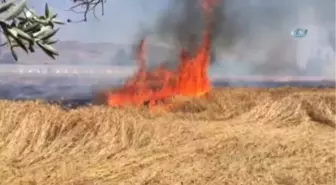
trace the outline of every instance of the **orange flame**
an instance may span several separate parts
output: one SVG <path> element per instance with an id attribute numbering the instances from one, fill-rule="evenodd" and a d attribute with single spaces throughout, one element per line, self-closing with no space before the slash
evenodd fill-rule
<path id="1" fill-rule="evenodd" d="M 153 105 L 168 98 L 176 95 L 193 96 L 200 96 L 208 93 L 211 89 L 211 84 L 208 75 L 208 69 L 210 64 L 211 42 L 211 26 L 212 22 L 211 13 L 212 8 L 216 0 L 202 0 L 202 4 L 203 12 L 206 17 L 206 26 L 202 38 L 201 44 L 195 56 L 192 56 L 182 48 L 180 55 L 180 63 L 176 71 L 165 69 L 162 65 L 152 71 L 147 71 L 145 51 L 145 40 L 141 41 L 137 52 L 138 70 L 134 76 L 126 81 L 123 87 L 112 92 L 107 95 L 108 106 L 137 105 L 142 105 L 146 103 Z"/>

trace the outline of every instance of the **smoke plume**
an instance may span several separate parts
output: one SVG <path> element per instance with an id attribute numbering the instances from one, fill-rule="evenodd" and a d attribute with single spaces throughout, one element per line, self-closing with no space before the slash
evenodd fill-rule
<path id="1" fill-rule="evenodd" d="M 335 75 L 335 70 L 333 70 L 335 65 L 335 0 L 329 0 L 320 1 L 312 0 L 267 0 L 222 0 L 220 4 L 215 10 L 215 20 L 213 36 L 214 61 L 213 70 L 216 73 L 226 75 L 249 75 L 253 74 L 268 75 L 306 75 L 329 76 Z M 178 50 L 182 47 L 187 49 L 192 53 L 198 46 L 204 26 L 204 18 L 201 13 L 198 0 L 172 0 L 168 9 L 158 18 L 153 30 L 155 37 L 176 49 L 173 55 L 171 52 L 169 56 L 177 56 Z M 303 38 L 295 38 L 290 35 L 291 31 L 297 28 L 305 28 L 309 30 L 307 36 Z M 175 59 L 169 58 L 169 60 L 177 60 Z"/>

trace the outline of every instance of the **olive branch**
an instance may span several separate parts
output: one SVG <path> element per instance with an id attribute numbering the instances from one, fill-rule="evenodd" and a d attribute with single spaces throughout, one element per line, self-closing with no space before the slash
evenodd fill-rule
<path id="1" fill-rule="evenodd" d="M 1 46 L 8 46 L 10 49 L 12 55 L 17 62 L 18 57 L 14 49 L 19 47 L 27 53 L 33 53 L 35 50 L 35 46 L 38 45 L 41 50 L 50 57 L 54 59 L 59 55 L 52 45 L 58 42 L 52 38 L 58 32 L 59 28 L 55 28 L 55 25 L 63 25 L 64 23 L 57 19 L 56 20 L 57 14 L 52 11 L 46 2 L 45 7 L 44 15 L 37 15 L 33 9 L 30 9 L 26 6 L 27 0 L 22 0 L 16 4 L 16 0 L 10 0 L 5 2 L 0 3 L 0 26 L 2 30 L 2 33 L 6 39 L 5 43 L 1 44 Z"/>

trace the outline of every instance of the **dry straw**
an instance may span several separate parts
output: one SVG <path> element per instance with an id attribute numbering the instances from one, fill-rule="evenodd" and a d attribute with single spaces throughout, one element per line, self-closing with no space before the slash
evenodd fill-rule
<path id="1" fill-rule="evenodd" d="M 119 109 L 95 106 L 66 111 L 55 105 L 48 105 L 42 102 L 24 102 L 0 101 L 0 184 L 54 185 L 133 184 L 215 184 L 244 184 L 267 185 L 277 184 L 292 185 L 335 184 L 335 89 L 308 89 L 290 88 L 268 89 L 228 88 L 226 89 L 215 89 L 208 97 L 201 99 L 192 99 L 178 96 L 171 101 L 171 112 L 161 111 L 150 112 L 145 108 L 129 108 Z"/>

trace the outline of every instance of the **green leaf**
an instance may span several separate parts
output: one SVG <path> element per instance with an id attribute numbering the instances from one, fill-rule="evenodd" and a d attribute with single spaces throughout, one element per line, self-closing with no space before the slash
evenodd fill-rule
<path id="1" fill-rule="evenodd" d="M 28 53 L 28 51 L 22 40 L 19 38 L 18 37 L 18 32 L 19 31 L 15 30 L 15 28 L 12 28 L 4 30 L 4 33 L 7 38 L 7 41 L 8 39 L 10 45 L 12 45 L 13 41 L 12 42 L 10 38 L 12 38 L 15 42 L 19 46 L 26 52 Z"/>
<path id="2" fill-rule="evenodd" d="M 42 37 L 39 39 L 43 40 L 46 40 L 50 38 L 56 34 L 59 30 L 59 28 L 55 29 L 57 30 L 53 30 L 53 31 L 46 34 Z"/>
<path id="3" fill-rule="evenodd" d="M 28 49 L 27 48 L 21 39 L 17 38 L 14 38 L 15 41 L 19 46 L 21 48 L 27 53 L 28 53 Z"/>
<path id="4" fill-rule="evenodd" d="M 3 31 L 6 33 L 7 32 L 11 37 L 16 38 L 18 37 L 18 33 L 14 28 L 10 28 Z"/>
<path id="5" fill-rule="evenodd" d="M 47 2 L 45 5 L 45 17 L 49 17 L 50 13 L 49 7 Z"/>
<path id="6" fill-rule="evenodd" d="M 29 20 L 23 17 L 17 17 L 18 22 L 17 26 L 22 28 L 29 24 Z"/>
<path id="7" fill-rule="evenodd" d="M 55 13 L 49 3 L 45 3 L 44 15 L 36 14 L 34 10 L 26 8 L 28 0 L 6 0 L 5 4 L 0 2 L 0 13 L 2 18 L 0 18 L 0 27 L 3 31 L 3 34 L 6 38 L 6 44 L 10 49 L 13 56 L 16 61 L 18 60 L 18 56 L 15 50 L 19 47 L 23 50 L 28 53 L 35 52 L 36 46 L 37 44 L 41 50 L 50 57 L 54 59 L 59 54 L 53 45 L 59 41 L 52 38 L 59 32 L 59 28 L 54 28 L 56 24 L 59 25 L 64 25 L 65 23 L 57 19 L 57 13 Z"/>
<path id="8" fill-rule="evenodd" d="M 23 0 L 20 2 L 15 6 L 14 7 L 12 10 L 10 8 L 9 13 L 6 17 L 5 20 L 10 20 L 18 16 L 19 16 L 20 13 L 22 13 L 26 5 L 27 0 Z"/>
<path id="9" fill-rule="evenodd" d="M 16 18 L 18 19 L 18 20 L 22 22 L 27 22 L 27 19 L 24 17 L 20 17 L 22 16 Z"/>
<path id="10" fill-rule="evenodd" d="M 44 37 L 44 36 L 49 34 L 53 32 L 53 28 L 52 30 L 51 26 L 44 26 L 40 29 L 41 30 L 33 34 L 34 39 L 35 38 L 39 38 Z"/>
<path id="11" fill-rule="evenodd" d="M 23 31 L 19 29 L 15 28 L 15 29 L 17 32 L 19 37 L 20 37 L 30 42 L 33 42 L 33 40 L 30 35 L 29 35 Z"/>
<path id="12" fill-rule="evenodd" d="M 27 26 L 28 27 L 23 28 L 23 31 L 27 32 L 38 31 L 40 28 L 39 29 L 40 25 L 39 23 L 34 23 Z"/>
<path id="13" fill-rule="evenodd" d="M 34 45 L 33 41 L 32 43 L 30 43 L 28 47 L 29 51 L 33 53 L 34 51 L 35 53 Z"/>
<path id="14" fill-rule="evenodd" d="M 38 44 L 41 44 L 39 46 L 48 51 L 55 55 L 59 55 L 57 51 L 50 45 L 49 44 L 45 44 L 38 42 Z"/>
<path id="15" fill-rule="evenodd" d="M 59 15 L 57 14 L 52 14 L 54 15 L 50 16 L 50 20 L 54 19 Z"/>
<path id="16" fill-rule="evenodd" d="M 39 42 L 36 42 L 39 47 L 50 57 L 54 59 L 55 59 L 55 56 L 54 55 L 58 56 L 59 55 L 57 51 L 50 45 L 46 44 L 43 44 Z"/>
<path id="17" fill-rule="evenodd" d="M 42 20 L 36 17 L 33 18 L 34 22 L 40 23 L 42 25 L 46 25 L 48 22 L 44 20 Z"/>
<path id="18" fill-rule="evenodd" d="M 50 45 L 54 44 L 58 42 L 58 40 L 43 40 L 44 45 L 45 44 L 49 44 Z"/>
<path id="19" fill-rule="evenodd" d="M 0 26 L 2 29 L 3 30 L 7 29 L 9 26 L 6 22 L 0 21 Z"/>
<path id="20" fill-rule="evenodd" d="M 14 2 L 15 4 L 15 0 L 11 0 L 9 1 L 4 2 L 6 3 L 1 3 L 0 6 L 0 13 L 2 13 L 8 11 L 8 9 L 12 7 L 14 4 L 15 6 Z"/>
<path id="21" fill-rule="evenodd" d="M 18 57 L 16 53 L 17 52 L 15 52 L 13 47 L 10 47 L 11 53 L 13 57 L 15 60 L 16 61 L 18 61 Z"/>
<path id="22" fill-rule="evenodd" d="M 65 23 L 59 20 L 55 19 L 53 19 L 52 22 L 56 24 L 62 25 L 66 24 Z"/>

